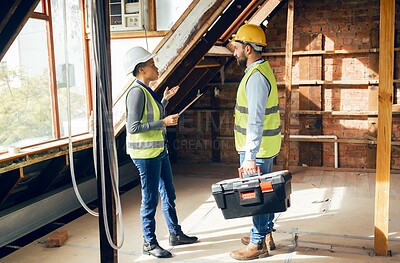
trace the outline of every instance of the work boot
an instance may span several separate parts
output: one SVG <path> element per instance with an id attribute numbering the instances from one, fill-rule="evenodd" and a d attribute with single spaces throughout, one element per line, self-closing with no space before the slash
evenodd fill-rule
<path id="1" fill-rule="evenodd" d="M 272 235 L 272 231 L 266 235 L 265 241 L 268 249 L 269 250 L 275 250 L 276 248 Z M 250 243 L 250 236 L 249 234 L 245 234 L 241 239 L 242 244 L 247 245 Z"/>
<path id="2" fill-rule="evenodd" d="M 185 244 L 191 244 L 197 242 L 198 238 L 193 236 L 191 237 L 190 237 L 186 235 L 181 231 L 180 233 L 176 234 L 170 233 L 169 241 L 169 245 L 171 246 L 175 246 Z"/>
<path id="3" fill-rule="evenodd" d="M 265 243 L 265 241 L 261 242 L 263 243 L 256 244 L 250 243 L 248 245 L 241 249 L 233 251 L 230 254 L 231 257 L 237 260 L 248 260 L 266 257 L 270 256 L 269 255 L 267 247 Z"/>
<path id="4" fill-rule="evenodd" d="M 167 250 L 166 250 L 159 246 L 160 245 L 156 242 L 151 242 L 153 243 L 147 242 L 146 241 L 143 245 L 143 254 L 147 255 L 151 255 L 156 257 L 159 258 L 168 258 L 172 256 L 172 254 Z"/>

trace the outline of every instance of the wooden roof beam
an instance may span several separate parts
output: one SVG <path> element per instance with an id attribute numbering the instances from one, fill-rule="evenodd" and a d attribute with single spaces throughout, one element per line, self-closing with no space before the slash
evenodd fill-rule
<path id="1" fill-rule="evenodd" d="M 264 3 L 259 9 L 250 19 L 248 22 L 248 23 L 260 25 L 275 9 L 282 1 L 283 0 L 267 0 L 269 1 L 265 1 Z"/>
<path id="2" fill-rule="evenodd" d="M 222 56 L 229 57 L 233 56 L 232 52 L 227 48 L 222 46 L 216 46 L 214 45 L 207 53 L 205 56 Z"/>

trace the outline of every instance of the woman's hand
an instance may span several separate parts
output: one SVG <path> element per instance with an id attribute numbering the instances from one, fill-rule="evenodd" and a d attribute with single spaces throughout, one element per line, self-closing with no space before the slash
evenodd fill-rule
<path id="1" fill-rule="evenodd" d="M 169 100 L 172 97 L 178 92 L 179 88 L 179 86 L 176 86 L 170 89 L 168 88 L 170 87 L 166 87 L 165 91 L 164 92 L 163 97 L 165 100 Z"/>
<path id="2" fill-rule="evenodd" d="M 173 114 L 175 115 L 170 115 L 166 117 L 162 120 L 165 126 L 174 126 L 178 124 L 179 115 L 177 114 Z"/>

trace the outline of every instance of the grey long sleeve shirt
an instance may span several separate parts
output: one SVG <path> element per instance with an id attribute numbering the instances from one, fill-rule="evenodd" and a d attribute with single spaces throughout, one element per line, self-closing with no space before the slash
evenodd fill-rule
<path id="1" fill-rule="evenodd" d="M 164 123 L 163 125 L 162 119 L 153 122 L 143 123 L 139 123 L 143 115 L 145 100 L 145 95 L 142 90 L 138 87 L 139 88 L 133 88 L 128 92 L 127 97 L 127 121 L 126 126 L 127 132 L 132 134 L 137 133 L 146 132 L 152 130 L 159 130 L 164 128 Z M 162 105 L 157 102 L 159 108 L 161 113 L 161 118 L 163 118 L 165 113 L 164 110 L 168 103 L 168 101 L 162 98 Z"/>

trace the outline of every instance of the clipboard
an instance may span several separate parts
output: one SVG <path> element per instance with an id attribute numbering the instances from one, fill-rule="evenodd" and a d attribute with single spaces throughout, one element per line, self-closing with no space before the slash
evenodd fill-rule
<path id="1" fill-rule="evenodd" d="M 201 97 L 203 97 L 201 96 L 205 93 L 198 93 L 194 99 L 186 106 L 178 113 L 178 117 L 179 116 L 184 113 L 187 109 Z"/>

